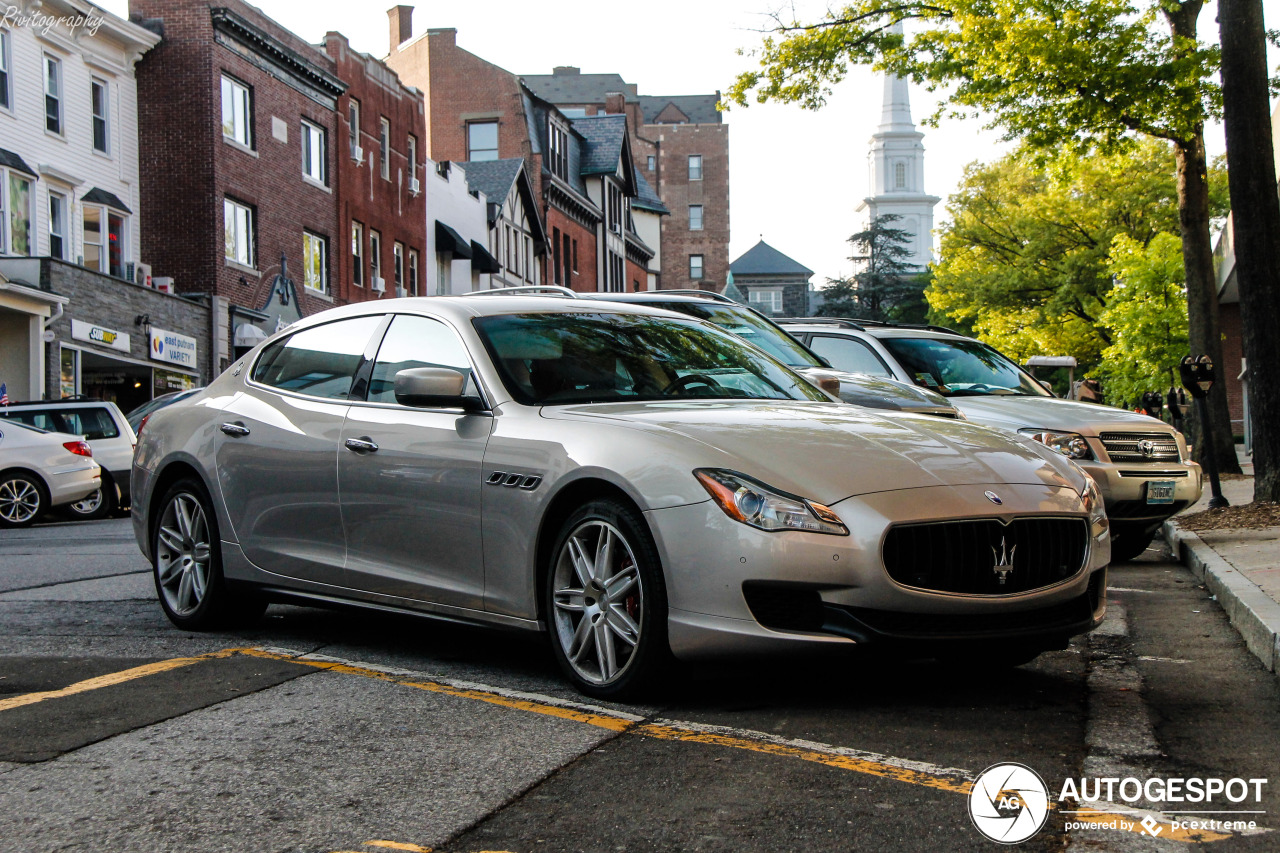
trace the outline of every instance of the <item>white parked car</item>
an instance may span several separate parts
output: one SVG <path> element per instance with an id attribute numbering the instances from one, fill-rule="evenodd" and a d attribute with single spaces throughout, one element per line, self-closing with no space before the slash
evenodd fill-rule
<path id="1" fill-rule="evenodd" d="M 65 505 L 81 499 L 101 488 L 100 467 L 94 460 L 90 446 L 78 436 L 47 432 L 21 423 L 0 420 L 0 527 L 19 527 L 29 525 L 50 508 Z"/>

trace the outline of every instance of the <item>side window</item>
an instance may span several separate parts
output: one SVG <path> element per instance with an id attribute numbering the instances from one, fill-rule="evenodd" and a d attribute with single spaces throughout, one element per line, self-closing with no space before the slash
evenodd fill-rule
<path id="1" fill-rule="evenodd" d="M 809 344 L 811 350 L 829 361 L 833 367 L 839 370 L 891 378 L 892 374 L 874 352 L 865 344 L 860 341 L 848 338 L 823 335 L 814 335 Z"/>
<path id="2" fill-rule="evenodd" d="M 456 333 L 442 322 L 421 316 L 397 315 L 391 324 L 380 346 L 374 366 L 368 396 L 369 402 L 395 403 L 394 386 L 395 374 L 401 370 L 423 367 L 443 367 L 458 370 L 471 379 L 471 366 L 466 351 Z"/>
<path id="3" fill-rule="evenodd" d="M 362 358 L 371 337 L 383 320 L 383 315 L 372 315 L 333 322 L 301 331 L 267 347 L 260 356 L 252 372 L 252 380 L 279 389 L 321 397 L 344 400 L 348 397 L 354 377 L 362 362 Z"/>
<path id="4" fill-rule="evenodd" d="M 107 410 L 103 408 L 70 409 L 63 412 L 64 419 L 67 423 L 67 431 L 82 435 L 88 440 L 93 440 L 119 437 L 120 433 L 118 428 Z"/>
<path id="5" fill-rule="evenodd" d="M 62 432 L 67 430 L 52 414 L 46 412 L 17 409 L 4 412 L 2 416 L 33 427 L 52 432 Z"/>

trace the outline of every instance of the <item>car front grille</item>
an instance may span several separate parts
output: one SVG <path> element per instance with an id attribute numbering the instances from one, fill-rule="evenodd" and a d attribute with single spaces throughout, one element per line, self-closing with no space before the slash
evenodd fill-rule
<path id="1" fill-rule="evenodd" d="M 1088 523 L 1082 518 L 1034 517 L 1015 519 L 1007 525 L 996 519 L 986 519 L 901 525 L 891 528 L 884 543 L 883 561 L 890 578 L 905 586 L 948 593 L 1003 595 L 1019 593 L 1054 585 L 1075 575 L 1083 567 L 1088 541 Z"/>
<path id="2" fill-rule="evenodd" d="M 1124 433 L 1113 432 L 1100 434 L 1100 439 L 1109 457 L 1112 462 L 1157 462 L 1180 461 L 1180 454 L 1175 436 L 1170 433 Z"/>

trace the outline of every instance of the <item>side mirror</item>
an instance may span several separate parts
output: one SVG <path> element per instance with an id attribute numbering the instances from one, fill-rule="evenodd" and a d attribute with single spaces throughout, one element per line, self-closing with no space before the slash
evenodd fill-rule
<path id="1" fill-rule="evenodd" d="M 1040 385 L 1052 393 L 1053 389 L 1052 382 L 1048 380 L 1038 380 Z"/>
<path id="2" fill-rule="evenodd" d="M 468 377 L 462 372 L 447 368 L 412 368 L 396 372 L 394 379 L 394 392 L 397 402 L 403 405 L 418 408 L 460 408 L 471 411 L 481 408 L 481 402 L 477 397 L 464 395 Z"/>
<path id="3" fill-rule="evenodd" d="M 810 374 L 810 378 L 821 390 L 838 398 L 841 390 L 841 383 L 838 377 L 830 374 L 815 372 Z"/>

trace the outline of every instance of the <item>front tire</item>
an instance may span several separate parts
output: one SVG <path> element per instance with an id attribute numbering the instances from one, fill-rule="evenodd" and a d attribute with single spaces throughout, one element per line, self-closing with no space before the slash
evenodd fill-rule
<path id="1" fill-rule="evenodd" d="M 32 475 L 21 472 L 7 472 L 0 475 L 0 527 L 9 528 L 25 527 L 30 525 L 48 509 L 48 500 L 43 483 Z"/>
<path id="2" fill-rule="evenodd" d="M 595 499 L 567 518 L 555 543 L 545 577 L 543 604 L 555 656 L 565 674 L 578 690 L 592 697 L 615 700 L 634 696 L 655 679 L 669 661 L 666 594 L 658 552 L 642 517 L 632 508 L 612 499 Z"/>
<path id="3" fill-rule="evenodd" d="M 236 594 L 237 590 L 229 588 L 223 576 L 217 520 L 207 493 L 202 484 L 193 479 L 184 479 L 173 484 L 161 500 L 152 536 L 153 574 L 158 597 L 163 610 L 174 625 L 187 630 L 212 630 L 259 617 L 267 605 L 256 597 Z"/>
<path id="4" fill-rule="evenodd" d="M 1115 563 L 1131 561 L 1145 553 L 1153 540 L 1158 529 L 1145 529 L 1138 527 L 1131 528 L 1117 525 L 1113 523 L 1111 529 L 1111 562 Z"/>

